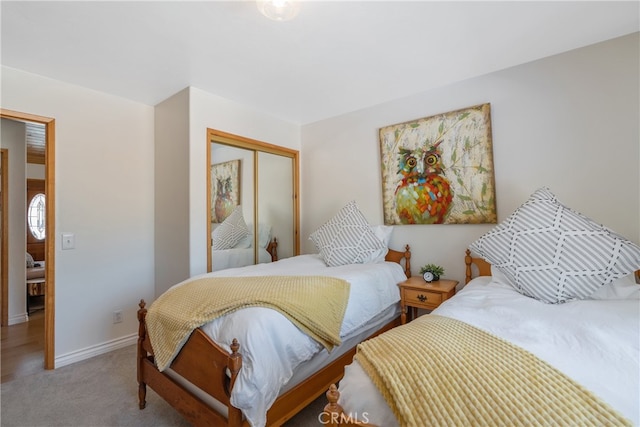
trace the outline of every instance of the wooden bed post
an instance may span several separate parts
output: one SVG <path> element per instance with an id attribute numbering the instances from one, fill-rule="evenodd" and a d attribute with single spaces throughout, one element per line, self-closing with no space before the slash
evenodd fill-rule
<path id="1" fill-rule="evenodd" d="M 405 258 L 405 273 L 408 278 L 412 277 L 411 276 L 411 268 L 410 261 L 411 255 L 410 246 L 407 244 L 405 248 L 404 256 Z"/>
<path id="2" fill-rule="evenodd" d="M 337 402 L 340 395 L 335 384 L 331 384 L 330 388 L 326 393 L 326 397 L 329 403 L 326 406 L 325 404 L 323 416 L 327 418 L 323 421 L 327 427 L 339 427 L 341 424 L 341 419 L 344 415 L 343 409 Z"/>
<path id="3" fill-rule="evenodd" d="M 143 363 L 147 355 L 143 344 L 146 337 L 146 332 L 145 319 L 147 311 L 145 307 L 146 303 L 142 298 L 139 304 L 140 308 L 137 313 L 139 324 L 137 351 L 137 377 L 139 385 L 138 389 L 139 401 L 139 408 L 144 409 L 146 405 L 146 383 L 143 382 L 142 377 Z"/>
<path id="4" fill-rule="evenodd" d="M 466 249 L 465 262 L 466 270 L 465 268 L 466 273 L 465 280 L 465 284 L 469 283 L 472 277 L 472 272 L 471 268 L 472 260 L 471 254 L 469 249 Z"/>
<path id="5" fill-rule="evenodd" d="M 240 347 L 238 340 L 234 338 L 230 347 L 231 349 L 231 353 L 228 358 L 227 367 L 230 372 L 230 380 L 228 392 L 230 396 L 242 365 L 242 358 L 238 351 Z M 228 411 L 228 415 L 229 425 L 233 426 L 242 424 L 242 414 L 241 410 L 229 404 Z"/>

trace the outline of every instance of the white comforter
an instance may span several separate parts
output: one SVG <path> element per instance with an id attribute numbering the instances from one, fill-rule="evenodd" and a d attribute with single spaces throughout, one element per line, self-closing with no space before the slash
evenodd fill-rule
<path id="1" fill-rule="evenodd" d="M 291 377 L 296 367 L 321 351 L 326 351 L 322 346 L 302 332 L 285 317 L 272 309 L 255 307 L 241 310 L 217 319 L 203 326 L 204 332 L 230 352 L 229 345 L 235 337 L 241 345 L 240 352 L 243 357 L 243 366 L 232 391 L 231 402 L 235 407 L 239 408 L 252 426 L 263 426 L 266 422 L 266 413 L 277 397 L 280 389 Z M 350 295 L 341 330 L 341 337 L 347 337 L 382 311 L 400 300 L 397 283 L 407 280 L 401 266 L 396 263 L 387 262 L 336 267 L 327 267 L 319 255 L 302 255 L 270 263 L 213 272 L 205 276 L 230 277 L 272 275 L 322 275 L 342 278 L 350 282 Z"/>
<path id="2" fill-rule="evenodd" d="M 468 284 L 453 298 L 442 304 L 434 313 L 467 322 L 524 348 L 563 372 L 609 404 L 636 425 L 640 425 L 640 370 L 639 365 L 640 343 L 640 299 L 616 300 L 586 300 L 557 305 L 548 305 L 521 295 L 507 285 L 493 281 L 488 277 L 478 277 Z M 361 420 L 381 426 L 397 426 L 397 422 L 382 396 L 358 364 L 355 362 L 345 369 L 345 378 L 340 382 L 341 404 L 347 413 L 359 416 Z"/>

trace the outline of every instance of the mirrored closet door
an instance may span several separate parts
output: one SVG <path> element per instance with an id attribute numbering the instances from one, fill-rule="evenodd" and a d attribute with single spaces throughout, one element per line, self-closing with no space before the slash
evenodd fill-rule
<path id="1" fill-rule="evenodd" d="M 299 254 L 298 224 L 299 220 L 298 188 L 298 151 L 214 130 L 208 129 L 207 147 L 208 233 L 208 272 L 266 262 L 289 257 Z"/>

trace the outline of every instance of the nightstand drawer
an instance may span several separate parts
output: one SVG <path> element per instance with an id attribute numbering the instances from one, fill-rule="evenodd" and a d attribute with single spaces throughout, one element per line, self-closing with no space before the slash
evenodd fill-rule
<path id="1" fill-rule="evenodd" d="M 430 306 L 437 307 L 442 301 L 442 293 L 432 292 L 422 290 L 404 289 L 404 299 L 407 304 L 413 306 Z"/>

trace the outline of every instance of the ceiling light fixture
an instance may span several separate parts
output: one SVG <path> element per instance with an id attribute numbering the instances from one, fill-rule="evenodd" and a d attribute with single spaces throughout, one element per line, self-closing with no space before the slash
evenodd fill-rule
<path id="1" fill-rule="evenodd" d="M 300 7 L 299 0 L 257 0 L 257 6 L 259 11 L 265 16 L 270 19 L 278 21 L 287 21 L 293 19 L 298 14 Z"/>

